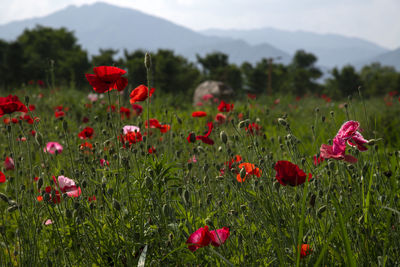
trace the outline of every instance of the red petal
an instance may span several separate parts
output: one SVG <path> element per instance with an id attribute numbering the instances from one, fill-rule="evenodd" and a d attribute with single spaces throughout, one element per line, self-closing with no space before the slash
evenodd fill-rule
<path id="1" fill-rule="evenodd" d="M 120 79 L 118 79 L 114 85 L 114 89 L 119 90 L 117 91 L 121 91 L 125 89 L 125 88 L 128 84 L 128 79 L 124 77 L 120 77 Z"/>
<path id="2" fill-rule="evenodd" d="M 110 88 L 109 84 L 105 83 L 101 80 L 95 75 L 91 74 L 85 74 L 86 77 L 89 83 L 97 93 L 102 93 L 106 92 L 110 90 Z"/>
<path id="3" fill-rule="evenodd" d="M 210 232 L 211 243 L 212 245 L 217 247 L 223 244 L 227 239 L 230 235 L 230 232 L 228 227 L 223 227 L 222 229 L 218 229 Z"/>
<path id="4" fill-rule="evenodd" d="M 100 79 L 106 82 L 113 82 L 117 81 L 120 77 L 126 73 L 126 71 L 116 67 L 110 66 L 98 66 L 100 67 L 96 67 L 93 69 L 96 76 Z"/>

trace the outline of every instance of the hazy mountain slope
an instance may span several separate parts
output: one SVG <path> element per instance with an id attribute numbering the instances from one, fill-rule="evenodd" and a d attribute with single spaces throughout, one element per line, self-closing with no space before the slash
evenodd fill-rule
<path id="1" fill-rule="evenodd" d="M 245 61 L 255 62 L 264 57 L 282 56 L 282 62 L 288 63 L 291 57 L 286 53 L 267 44 L 252 46 L 244 42 L 230 38 L 212 37 L 204 35 L 166 20 L 131 9 L 118 7 L 103 3 L 97 3 L 92 5 L 84 5 L 80 7 L 72 6 L 44 17 L 14 22 L 0 26 L 0 38 L 11 40 L 20 35 L 25 28 L 32 28 L 37 24 L 54 27 L 64 27 L 74 31 L 79 43 L 92 54 L 96 54 L 99 48 L 129 49 L 127 50 L 143 49 L 153 51 L 160 48 L 172 49 L 186 57 L 194 60 L 196 52 L 202 54 L 214 51 L 233 52 L 229 54 L 231 62 L 238 63 Z"/>
<path id="2" fill-rule="evenodd" d="M 354 64 L 363 60 L 388 52 L 388 50 L 371 42 L 358 38 L 347 37 L 336 34 L 320 34 L 302 31 L 287 31 L 270 28 L 261 28 L 263 29 L 245 30 L 225 30 L 211 29 L 200 32 L 210 36 L 229 37 L 241 39 L 253 45 L 264 43 L 268 43 L 293 55 L 297 49 L 302 49 L 314 53 L 318 58 L 318 64 L 329 66 L 342 66 L 346 64 Z"/>

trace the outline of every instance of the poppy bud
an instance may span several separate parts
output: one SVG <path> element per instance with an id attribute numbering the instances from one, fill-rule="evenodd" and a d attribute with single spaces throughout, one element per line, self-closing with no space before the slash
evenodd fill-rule
<path id="1" fill-rule="evenodd" d="M 325 116 L 322 116 L 321 118 L 322 122 L 325 122 Z"/>
<path id="2" fill-rule="evenodd" d="M 44 201 L 47 202 L 50 200 L 50 194 L 49 193 L 45 193 L 43 197 Z"/>
<path id="3" fill-rule="evenodd" d="M 0 199 L 4 200 L 3 201 L 8 203 L 8 201 L 9 201 L 7 196 L 5 194 L 1 193 L 0 194 Z"/>
<path id="4" fill-rule="evenodd" d="M 330 111 L 330 114 L 333 118 L 334 116 L 334 111 Z"/>
<path id="5" fill-rule="evenodd" d="M 225 144 L 227 143 L 228 139 L 227 135 L 225 131 L 221 131 L 220 133 L 220 137 L 221 141 Z"/>
<path id="6" fill-rule="evenodd" d="M 190 195 L 188 190 L 184 190 L 182 194 L 183 196 L 184 201 L 187 203 L 188 203 L 190 199 Z"/>
<path id="7" fill-rule="evenodd" d="M 203 166 L 203 171 L 206 172 L 208 171 L 209 167 L 208 163 L 204 163 L 206 164 Z"/>
<path id="8" fill-rule="evenodd" d="M 64 131 L 67 131 L 68 129 L 68 124 L 66 120 L 65 119 L 62 123 L 62 124 Z"/>
<path id="9" fill-rule="evenodd" d="M 114 209 L 116 209 L 118 211 L 122 210 L 121 209 L 120 203 L 116 200 L 114 198 L 113 205 Z"/>
<path id="10" fill-rule="evenodd" d="M 278 123 L 283 126 L 286 126 L 287 125 L 287 121 L 286 120 L 282 118 L 278 118 Z"/>
<path id="11" fill-rule="evenodd" d="M 29 96 L 25 96 L 25 105 L 28 106 L 29 104 L 29 100 L 30 100 Z"/>
<path id="12" fill-rule="evenodd" d="M 188 138 L 190 142 L 190 143 L 194 143 L 196 141 L 196 137 L 194 133 L 192 131 L 189 135 L 189 138 Z"/>
<path id="13" fill-rule="evenodd" d="M 246 120 L 239 122 L 238 127 L 239 128 L 247 127 L 249 124 L 249 119 L 246 119 Z"/>
<path id="14" fill-rule="evenodd" d="M 203 180 L 204 184 L 208 184 L 209 183 L 209 179 L 208 176 L 204 176 Z"/>
<path id="15" fill-rule="evenodd" d="M 150 54 L 147 52 L 146 51 L 144 62 L 146 69 L 150 69 L 152 65 L 151 58 Z"/>
<path id="16" fill-rule="evenodd" d="M 176 119 L 180 125 L 181 123 L 182 125 L 182 119 L 176 114 L 175 115 Z"/>
<path id="17" fill-rule="evenodd" d="M 246 211 L 247 207 L 247 205 L 241 205 L 240 207 L 242 211 Z"/>
<path id="18" fill-rule="evenodd" d="M 348 104 L 346 103 L 344 103 L 344 108 L 347 109 L 348 108 Z"/>
<path id="19" fill-rule="evenodd" d="M 240 178 L 243 179 L 245 178 L 246 174 L 246 169 L 244 168 L 243 167 L 240 171 Z"/>
<path id="20" fill-rule="evenodd" d="M 152 190 L 153 187 L 153 183 L 152 179 L 148 176 L 147 175 L 144 181 L 144 185 L 145 185 L 147 189 Z"/>
<path id="21" fill-rule="evenodd" d="M 326 205 L 324 205 L 320 207 L 317 212 L 317 216 L 320 218 L 323 212 L 324 213 L 326 210 Z"/>
<path id="22" fill-rule="evenodd" d="M 192 163 L 190 162 L 186 165 L 188 165 L 189 172 L 192 168 Z"/>
<path id="23" fill-rule="evenodd" d="M 66 217 L 68 218 L 72 218 L 72 211 L 69 209 L 68 208 L 65 212 Z"/>
<path id="24" fill-rule="evenodd" d="M 14 205 L 10 207 L 6 210 L 11 213 L 18 209 L 20 207 L 18 205 Z"/>
<path id="25" fill-rule="evenodd" d="M 38 145 L 41 146 L 43 145 L 43 138 L 40 132 L 36 132 L 35 139 Z"/>
<path id="26" fill-rule="evenodd" d="M 7 125 L 7 129 L 8 133 L 11 133 L 11 126 L 9 125 Z"/>

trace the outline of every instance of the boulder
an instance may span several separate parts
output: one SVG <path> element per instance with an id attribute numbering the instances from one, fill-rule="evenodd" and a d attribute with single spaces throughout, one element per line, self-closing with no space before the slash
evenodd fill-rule
<path id="1" fill-rule="evenodd" d="M 200 84 L 195 90 L 193 98 L 193 105 L 197 105 L 199 103 L 206 104 L 210 103 L 214 100 L 215 102 L 215 98 L 218 102 L 221 100 L 227 101 L 231 98 L 233 97 L 234 93 L 233 89 L 227 85 L 222 82 L 218 81 L 207 80 Z"/>

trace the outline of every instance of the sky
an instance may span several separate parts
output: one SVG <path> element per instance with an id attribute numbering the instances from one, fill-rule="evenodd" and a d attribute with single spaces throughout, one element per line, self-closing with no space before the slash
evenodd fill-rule
<path id="1" fill-rule="evenodd" d="M 105 2 L 124 7 L 136 9 L 146 13 L 160 17 L 194 30 L 202 30 L 211 28 L 228 29 L 250 29 L 268 27 L 291 31 L 300 30 L 321 33 L 334 33 L 352 37 L 359 37 L 370 41 L 389 49 L 395 49 L 400 47 L 400 0 L 101 0 Z M 0 0 L 0 24 L 4 24 L 12 21 L 36 17 L 44 16 L 73 4 L 79 6 L 83 4 L 91 4 L 98 1 L 96 0 Z"/>

